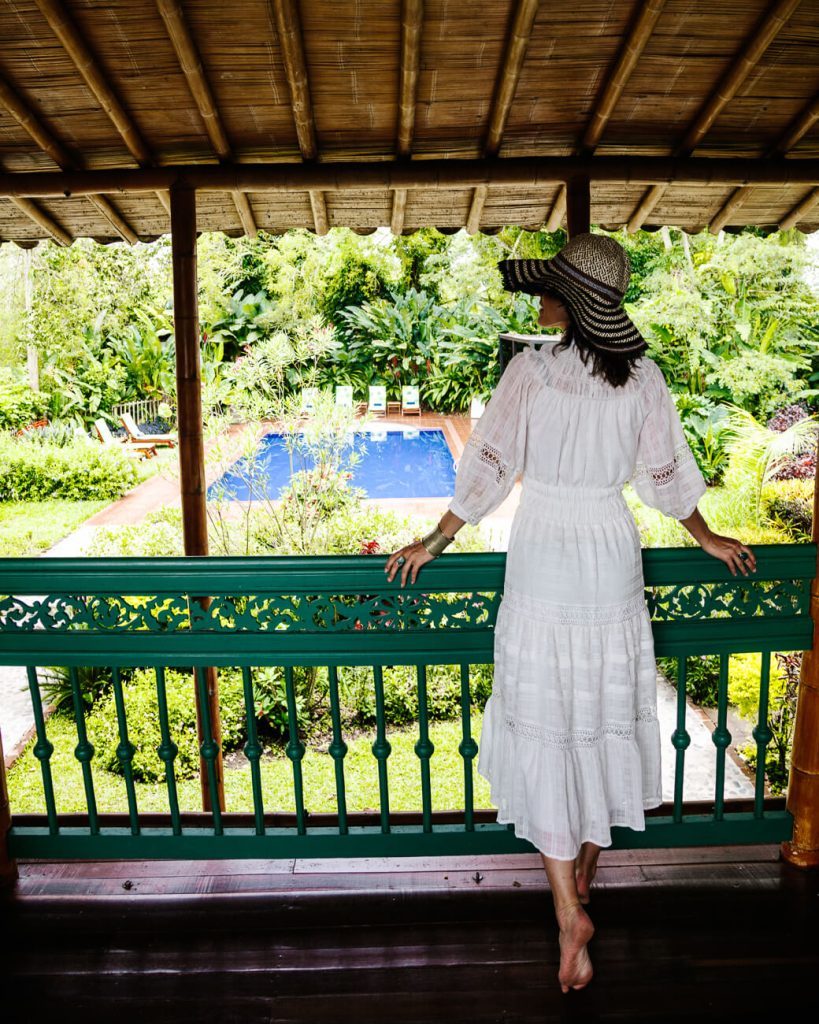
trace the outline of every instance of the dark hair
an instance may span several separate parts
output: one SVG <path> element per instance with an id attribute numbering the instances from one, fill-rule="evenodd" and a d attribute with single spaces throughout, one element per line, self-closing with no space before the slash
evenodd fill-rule
<path id="1" fill-rule="evenodd" d="M 551 346 L 553 353 L 574 343 L 584 364 L 588 364 L 589 358 L 592 359 L 592 376 L 602 376 L 612 387 L 622 387 L 633 375 L 633 364 L 643 353 L 624 353 L 608 352 L 592 347 L 574 320 L 570 308 L 562 296 L 554 292 L 547 293 L 562 303 L 570 318 L 570 322 L 560 341 Z"/>

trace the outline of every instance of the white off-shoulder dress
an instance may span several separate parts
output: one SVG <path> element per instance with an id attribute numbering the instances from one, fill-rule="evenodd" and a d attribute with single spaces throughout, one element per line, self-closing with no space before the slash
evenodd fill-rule
<path id="1" fill-rule="evenodd" d="M 678 520 L 690 516 L 706 489 L 660 367 L 645 355 L 636 360 L 633 379 L 615 389 L 583 363 L 574 344 L 560 351 L 549 343 L 513 356 L 460 456 L 451 511 L 473 525 L 499 507 L 522 473 L 521 498 L 510 531 L 504 587 L 494 632 L 494 685 L 484 713 L 477 768 L 488 781 L 498 819 L 549 857 L 571 860 L 584 841 L 611 846 L 611 825 L 645 830 L 644 810 L 662 803 L 660 731 L 657 716 L 656 665 L 650 615 L 645 601 L 639 529 L 621 491 L 628 480 L 643 502 Z"/>

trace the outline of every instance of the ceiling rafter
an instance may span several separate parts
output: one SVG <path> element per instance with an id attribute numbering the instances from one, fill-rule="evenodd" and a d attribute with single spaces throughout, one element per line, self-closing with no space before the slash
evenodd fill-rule
<path id="1" fill-rule="evenodd" d="M 775 0 L 745 42 L 739 54 L 733 59 L 718 83 L 705 100 L 682 140 L 673 150 L 672 156 L 689 156 L 705 136 L 721 112 L 734 97 L 749 75 L 798 6 L 801 0 Z M 627 231 L 632 232 L 640 229 L 665 192 L 666 186 L 654 185 L 642 197 L 627 223 Z"/>
<path id="2" fill-rule="evenodd" d="M 9 201 L 50 236 L 60 245 L 69 246 L 73 240 L 72 236 L 36 203 L 30 199 L 17 197 L 9 197 Z"/>
<path id="3" fill-rule="evenodd" d="M 819 95 L 817 95 L 800 111 L 777 140 L 764 152 L 763 157 L 774 157 L 783 156 L 794 147 L 819 119 Z M 752 191 L 751 186 L 744 186 L 734 190 L 708 226 L 711 232 L 718 233 L 749 197 Z"/>
<path id="4" fill-rule="evenodd" d="M 414 131 L 420 64 L 421 36 L 423 23 L 423 0 L 402 0 L 401 17 L 401 47 L 400 64 L 399 119 L 396 150 L 398 157 L 410 158 Z M 391 230 L 394 235 L 399 235 L 403 232 L 407 198 L 407 189 L 394 191 L 391 215 Z"/>
<path id="5" fill-rule="evenodd" d="M 794 207 L 785 216 L 779 223 L 780 230 L 788 230 L 793 227 L 809 213 L 819 202 L 819 188 L 815 188 L 810 192 Z"/>
<path id="6" fill-rule="evenodd" d="M 11 86 L 4 79 L 0 77 L 0 103 L 46 154 L 63 170 L 84 170 L 83 164 L 71 156 L 61 143 L 39 120 L 36 115 Z M 108 221 L 124 240 L 134 245 L 138 240 L 137 234 L 111 202 L 103 195 L 88 197 L 91 203 Z"/>
<path id="7" fill-rule="evenodd" d="M 199 50 L 194 39 L 180 0 L 156 0 L 158 9 L 186 80 L 192 97 L 196 105 L 213 148 L 220 160 L 224 162 L 233 162 L 234 155 L 204 68 Z M 231 195 L 245 233 L 254 238 L 258 232 L 253 212 L 247 196 L 234 190 Z"/>
<path id="8" fill-rule="evenodd" d="M 638 0 L 637 16 L 632 19 L 631 28 L 620 50 L 616 61 L 606 79 L 587 123 L 586 128 L 577 149 L 577 155 L 589 156 L 594 153 L 622 94 L 643 53 L 668 0 Z M 559 188 L 545 225 L 547 231 L 557 231 L 565 219 L 567 207 L 567 188 L 564 183 Z"/>
<path id="9" fill-rule="evenodd" d="M 60 0 L 34 0 L 43 16 L 82 76 L 86 84 L 116 129 L 134 159 L 140 167 L 154 166 L 154 160 L 136 125 L 109 84 L 96 58 L 92 53 L 79 30 L 71 19 Z M 157 197 L 165 210 L 170 214 L 170 199 L 164 192 L 158 192 Z"/>
<path id="10" fill-rule="evenodd" d="M 502 60 L 500 74 L 495 87 L 486 137 L 483 148 L 485 157 L 496 157 L 499 151 L 532 33 L 533 26 L 541 0 L 518 0 Z M 488 187 L 482 184 L 474 190 L 465 226 L 467 233 L 474 234 L 479 230 L 482 212 L 488 195 Z"/>
<path id="11" fill-rule="evenodd" d="M 302 158 L 307 161 L 313 161 L 319 158 L 314 115 L 310 91 L 301 26 L 297 8 L 293 0 L 270 0 L 280 44 L 282 60 L 289 88 L 294 121 Z M 325 197 L 322 192 L 310 191 L 309 197 L 314 219 L 314 227 L 317 234 L 326 234 L 329 227 Z"/>

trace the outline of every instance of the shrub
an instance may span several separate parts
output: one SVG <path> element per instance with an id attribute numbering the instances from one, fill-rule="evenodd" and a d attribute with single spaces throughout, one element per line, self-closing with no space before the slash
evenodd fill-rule
<path id="1" fill-rule="evenodd" d="M 765 485 L 761 497 L 761 508 L 764 519 L 784 532 L 787 536 L 797 542 L 810 542 L 813 516 L 813 495 L 814 483 L 813 479 L 782 479 Z"/>
<path id="2" fill-rule="evenodd" d="M 0 368 L 0 430 L 17 430 L 42 417 L 47 407 L 48 399 L 46 395 L 32 390 L 23 374 L 7 368 Z"/>
<path id="3" fill-rule="evenodd" d="M 138 482 L 138 475 L 132 462 L 123 453 L 78 439 L 69 445 L 61 446 L 49 443 L 29 443 L 24 439 L 0 438 L 0 501 L 40 501 L 52 498 L 63 498 L 71 500 L 116 499 Z"/>
<path id="4" fill-rule="evenodd" d="M 165 779 L 165 767 L 157 752 L 161 739 L 155 672 L 137 669 L 132 678 L 122 682 L 129 738 L 136 748 L 132 762 L 134 778 L 144 782 L 157 782 Z M 194 682 L 192 674 L 169 670 L 165 674 L 170 736 L 179 749 L 174 764 L 176 778 L 181 779 L 194 777 L 198 771 L 200 759 L 197 732 Z M 113 688 L 96 702 L 86 721 L 88 736 L 95 749 L 94 763 L 111 772 L 122 775 L 122 766 L 116 753 L 120 740 L 118 730 L 114 693 Z M 221 713 L 223 750 L 236 749 L 246 736 L 245 715 L 241 674 L 234 670 L 221 670 L 219 674 L 219 694 Z"/>

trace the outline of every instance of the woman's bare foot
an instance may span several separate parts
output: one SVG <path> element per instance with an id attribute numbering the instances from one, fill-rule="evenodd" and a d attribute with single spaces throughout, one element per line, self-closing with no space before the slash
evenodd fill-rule
<path id="1" fill-rule="evenodd" d="M 570 989 L 578 990 L 584 988 L 592 979 L 593 969 L 586 945 L 594 935 L 594 925 L 579 902 L 564 905 L 556 911 L 560 931 L 559 942 L 561 953 L 558 978 L 563 993 L 568 993 Z"/>

